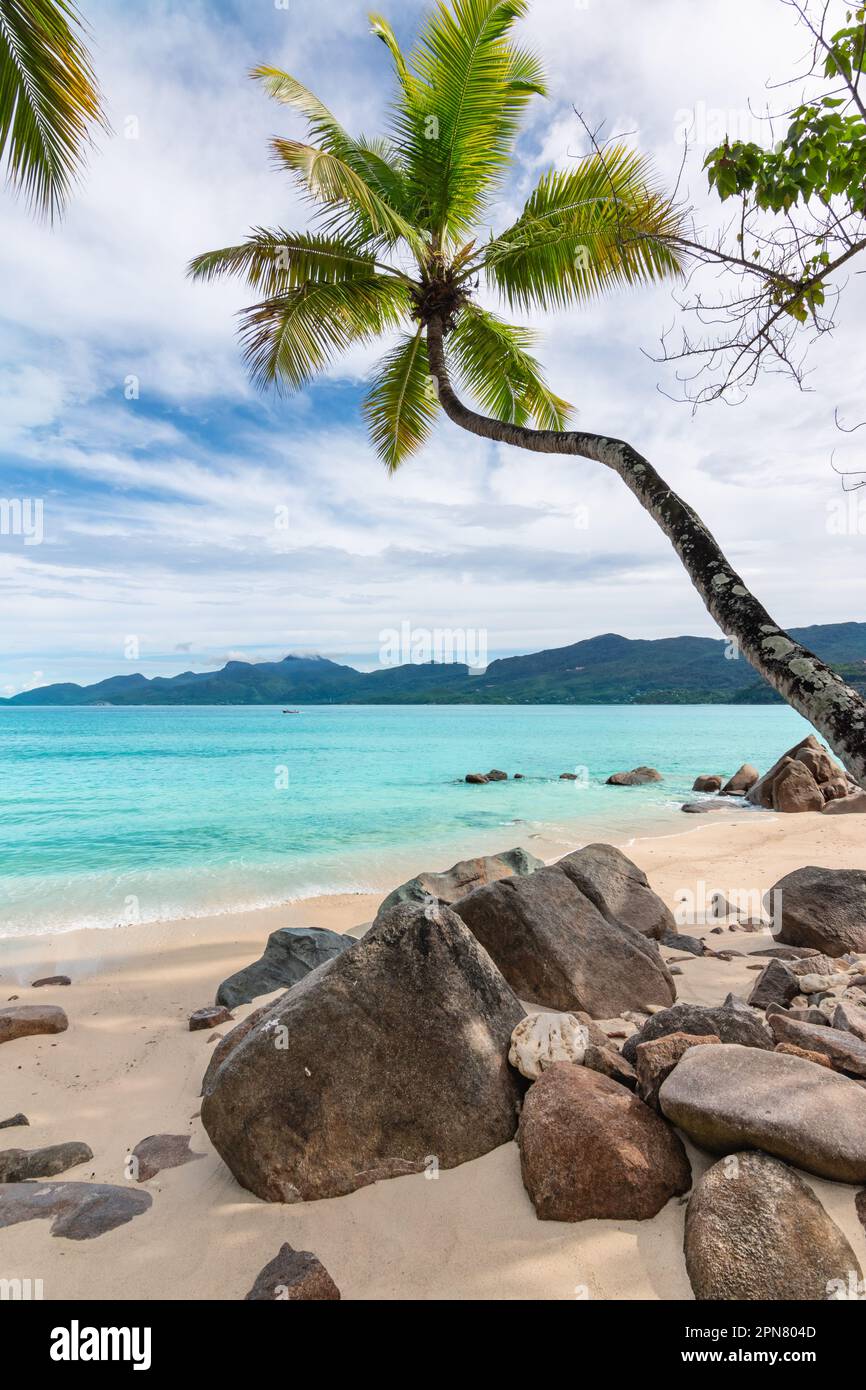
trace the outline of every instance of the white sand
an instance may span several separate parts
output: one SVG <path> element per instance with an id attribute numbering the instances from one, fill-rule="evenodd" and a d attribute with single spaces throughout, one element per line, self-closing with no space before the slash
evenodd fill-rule
<path id="1" fill-rule="evenodd" d="M 41 1278 L 46 1299 L 240 1299 L 283 1241 L 318 1254 L 347 1298 L 460 1299 L 691 1298 L 682 1256 L 683 1202 L 674 1200 L 652 1222 L 539 1222 L 521 1183 L 518 1150 L 514 1143 L 431 1180 L 417 1175 L 382 1182 L 346 1197 L 293 1206 L 267 1205 L 240 1188 L 214 1152 L 198 1119 L 200 1080 L 211 1051 L 210 1032 L 188 1032 L 188 1014 L 211 1001 L 219 981 L 257 956 L 269 932 L 278 926 L 305 924 L 349 931 L 373 916 L 379 896 L 342 895 L 255 912 L 151 925 L 0 941 L 0 1000 L 59 1004 L 68 1012 L 70 1029 L 59 1036 L 19 1039 L 0 1048 L 0 1120 L 20 1109 L 30 1117 L 30 1127 L 0 1131 L 0 1149 L 81 1140 L 91 1145 L 95 1158 L 62 1177 L 124 1184 L 126 1155 L 145 1135 L 188 1132 L 203 1159 L 159 1174 L 143 1186 L 154 1196 L 151 1210 L 115 1231 L 83 1243 L 50 1237 L 47 1220 L 0 1230 L 0 1277 Z M 654 889 L 673 907 L 682 891 L 757 891 L 770 887 L 782 874 L 810 862 L 830 867 L 864 867 L 866 824 L 861 818 L 754 815 L 724 825 L 708 817 L 681 835 L 634 841 L 626 850 L 647 872 Z M 728 962 L 691 958 L 677 981 L 680 999 L 719 1004 L 730 990 L 746 995 L 756 978 L 746 957 Z M 854 1207 L 855 1188 L 807 1178 L 834 1219 L 842 1226 L 866 1270 L 866 1239 Z M 713 946 L 749 952 L 770 941 L 767 935 L 733 933 L 711 938 Z M 60 972 L 73 977 L 68 988 L 29 988 L 29 980 Z M 689 1148 L 696 1177 L 711 1160 Z M 262 1000 L 234 1011 L 238 1021 Z"/>

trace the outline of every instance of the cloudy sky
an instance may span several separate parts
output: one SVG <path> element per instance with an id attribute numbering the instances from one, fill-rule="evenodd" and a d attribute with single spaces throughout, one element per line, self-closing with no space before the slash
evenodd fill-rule
<path id="1" fill-rule="evenodd" d="M 318 92 L 348 127 L 373 133 L 388 103 L 388 58 L 370 32 L 363 0 L 81 1 L 114 133 L 99 137 L 85 180 L 61 226 L 47 229 L 0 189 L 0 498 L 39 499 L 44 506 L 43 543 L 0 534 L 0 694 L 56 680 L 90 681 L 134 667 L 150 675 L 312 649 L 365 667 L 375 663 L 383 629 L 401 626 L 483 629 L 490 656 L 560 645 L 610 629 L 635 638 L 715 631 L 667 543 L 619 482 L 592 463 L 530 456 L 470 439 L 445 420 L 422 457 L 389 480 L 367 444 L 357 410 L 373 355 L 355 354 L 302 396 L 280 401 L 260 395 L 245 380 L 232 318 L 249 297 L 240 285 L 191 286 L 183 269 L 196 252 L 239 241 L 251 225 L 303 226 L 305 207 L 268 159 L 267 137 L 300 129 L 245 76 L 257 61 L 284 67 Z M 537 320 L 551 386 L 578 406 L 580 426 L 630 439 L 703 515 L 734 562 L 782 625 L 864 619 L 862 534 L 841 535 L 827 520 L 840 492 L 829 458 L 850 469 L 866 463 L 857 439 L 839 436 L 832 417 L 863 418 L 863 293 L 855 279 L 843 303 L 838 334 L 815 349 L 810 395 L 770 377 L 736 410 L 719 403 L 694 413 L 661 393 L 677 389 L 671 371 L 648 358 L 676 316 L 668 288 L 623 294 L 599 306 Z M 672 181 L 680 164 L 685 113 L 693 111 L 695 140 L 684 185 L 699 215 L 714 216 L 700 169 L 702 153 L 728 129 L 743 133 L 768 79 L 793 73 L 804 47 L 781 0 L 535 0 L 527 35 L 548 66 L 551 96 L 536 103 L 494 218 L 507 225 L 544 168 L 578 158 L 586 148 L 572 105 L 610 132 L 629 132 Z M 417 0 L 380 3 L 408 43 L 423 7 Z"/>

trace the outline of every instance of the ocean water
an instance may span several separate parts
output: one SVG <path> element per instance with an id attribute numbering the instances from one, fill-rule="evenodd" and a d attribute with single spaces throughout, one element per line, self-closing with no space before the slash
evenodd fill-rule
<path id="1" fill-rule="evenodd" d="M 810 729 L 806 722 L 785 706 L 458 706 L 315 706 L 287 715 L 278 707 L 0 708 L 0 935 L 110 926 L 273 904 L 321 893 L 386 889 L 422 868 L 441 869 L 457 859 L 523 844 L 545 858 L 545 836 L 582 844 L 602 838 L 621 844 L 636 836 L 690 830 L 700 823 L 678 810 L 699 772 L 729 773 L 746 760 L 763 769 Z M 609 773 L 644 763 L 658 767 L 666 781 L 643 789 L 604 786 Z M 464 784 L 464 773 L 494 768 L 524 773 L 524 780 L 476 786 Z M 579 771 L 577 783 L 559 780 L 564 771 Z"/>

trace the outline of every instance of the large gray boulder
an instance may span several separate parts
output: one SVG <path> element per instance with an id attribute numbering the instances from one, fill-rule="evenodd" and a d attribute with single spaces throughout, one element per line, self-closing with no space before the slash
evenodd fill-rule
<path id="1" fill-rule="evenodd" d="M 815 948 L 836 959 L 848 952 L 866 952 L 866 870 L 849 869 L 837 870 L 808 865 L 783 876 L 765 896 L 765 905 L 771 916 L 780 910 L 781 928 L 776 939 L 782 944 Z"/>
<path id="2" fill-rule="evenodd" d="M 660 1088 L 659 1099 L 662 1113 L 700 1146 L 712 1152 L 728 1154 L 744 1148 L 758 1148 L 819 1176 L 838 1181 L 855 1183 L 866 1180 L 866 1088 L 824 1067 L 794 1055 L 731 1044 L 693 1048 L 688 1050 Z"/>
<path id="3" fill-rule="evenodd" d="M 427 903 L 432 899 L 450 905 L 476 888 L 512 875 L 528 875 L 543 867 L 543 862 L 525 849 L 518 847 L 496 854 L 459 861 L 449 869 L 441 872 L 424 872 L 402 884 L 386 897 L 379 908 L 379 915 L 401 902 Z"/>
<path id="4" fill-rule="evenodd" d="M 610 844 L 594 843 L 570 854 L 557 861 L 559 866 L 610 923 L 628 925 L 645 936 L 659 940 L 666 933 L 676 933 L 676 922 L 671 911 L 652 889 L 645 873 L 620 850 Z"/>
<path id="5" fill-rule="evenodd" d="M 403 903 L 389 910 L 354 948 L 325 963 L 260 1013 L 255 1024 L 226 1050 L 220 1067 L 210 1075 L 201 1110 L 203 1125 L 218 1152 L 242 1185 L 266 1200 L 291 1202 L 343 1195 L 380 1179 L 437 1167 L 450 1168 L 494 1149 L 514 1137 L 523 1082 L 507 1061 L 511 1033 L 525 1012 L 484 949 L 449 908 Z"/>
<path id="6" fill-rule="evenodd" d="M 731 994 L 721 1006 L 703 1006 L 684 1002 L 652 1015 L 639 1030 L 630 1036 L 623 1044 L 622 1053 L 633 1065 L 637 1058 L 637 1048 L 642 1043 L 680 1032 L 695 1036 L 715 1035 L 724 1043 L 736 1043 L 749 1047 L 771 1050 L 774 1045 L 772 1036 L 759 1015 Z"/>
<path id="7" fill-rule="evenodd" d="M 646 1010 L 649 1005 L 669 1006 L 676 996 L 674 983 L 661 958 L 657 945 L 626 924 L 608 920 L 582 892 L 561 863 L 541 869 L 529 877 L 505 879 L 477 890 L 454 904 L 454 909 L 489 953 L 520 999 L 562 1011 L 583 1010 L 595 1018 L 617 1017 L 626 1009 Z"/>
<path id="8" fill-rule="evenodd" d="M 741 1152 L 713 1165 L 696 1184 L 687 1207 L 684 1247 L 687 1270 L 697 1300 L 824 1301 L 849 1292 L 853 1282 L 862 1279 L 862 1271 L 851 1245 L 804 1181 L 791 1168 L 764 1153 Z"/>
<path id="9" fill-rule="evenodd" d="M 300 927 L 278 929 L 271 933 L 261 957 L 223 981 L 217 990 L 216 1002 L 232 1008 L 278 989 L 289 989 L 312 970 L 356 944 L 354 939 L 326 929 Z"/>

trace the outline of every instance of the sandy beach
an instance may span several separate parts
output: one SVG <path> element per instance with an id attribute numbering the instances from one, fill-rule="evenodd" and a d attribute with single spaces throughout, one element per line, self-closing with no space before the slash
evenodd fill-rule
<path id="1" fill-rule="evenodd" d="M 289 1206 L 267 1204 L 239 1187 L 210 1144 L 199 1119 L 201 1078 L 213 1046 L 211 1031 L 189 1032 L 189 1013 L 213 1001 L 218 982 L 259 955 L 269 932 L 279 926 L 307 925 L 360 934 L 392 882 L 380 894 L 325 897 L 249 913 L 0 941 L 0 1002 L 58 1004 L 69 1014 L 68 1032 L 9 1041 L 0 1052 L 0 1119 L 23 1110 L 31 1126 L 0 1131 L 0 1148 L 82 1140 L 93 1149 L 94 1160 L 64 1174 L 64 1179 L 125 1184 L 127 1154 L 145 1136 L 162 1133 L 189 1134 L 198 1160 L 161 1173 L 143 1185 L 154 1199 L 149 1212 L 91 1242 L 51 1237 L 47 1221 L 28 1221 L 0 1232 L 0 1276 L 42 1279 L 45 1299 L 240 1299 L 284 1241 L 318 1255 L 347 1299 L 691 1299 L 681 1248 L 684 1202 L 674 1198 L 656 1219 L 644 1222 L 587 1221 L 575 1224 L 539 1221 L 522 1184 L 515 1142 L 430 1180 L 421 1174 L 377 1183 L 345 1197 Z M 809 863 L 831 868 L 862 868 L 864 829 L 861 817 L 780 816 L 756 813 L 689 827 L 681 834 L 623 842 L 621 847 L 647 872 L 652 887 L 673 908 L 685 891 L 701 903 L 709 892 L 764 891 L 789 871 Z M 771 943 L 769 933 L 735 933 L 713 942 L 744 953 L 730 960 L 691 957 L 680 963 L 679 998 L 700 1003 L 719 1004 L 730 990 L 746 996 L 755 980 L 753 951 Z M 804 1176 L 866 1267 L 866 1234 L 855 1213 L 855 1188 Z M 71 986 L 31 989 L 32 979 L 61 973 L 71 976 Z M 578 846 L 535 843 L 530 848 L 548 860 Z M 695 1178 L 708 1166 L 709 1157 L 688 1146 Z M 238 1021 L 264 1000 L 234 1010 Z M 418 871 L 446 865 L 419 863 Z"/>

